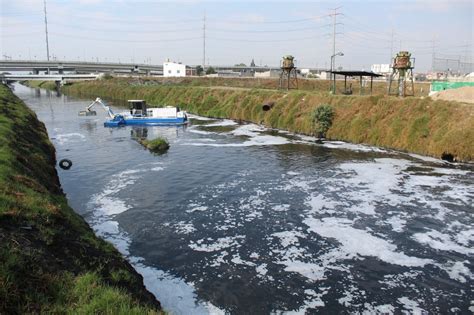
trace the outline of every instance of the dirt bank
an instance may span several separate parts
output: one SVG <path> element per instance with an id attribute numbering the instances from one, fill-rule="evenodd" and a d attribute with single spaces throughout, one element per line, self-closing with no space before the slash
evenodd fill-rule
<path id="1" fill-rule="evenodd" d="M 468 86 L 464 87 L 462 87 L 454 89 L 450 89 L 438 92 L 432 95 L 431 98 L 435 100 L 441 100 L 454 101 L 474 104 L 474 87 Z"/>

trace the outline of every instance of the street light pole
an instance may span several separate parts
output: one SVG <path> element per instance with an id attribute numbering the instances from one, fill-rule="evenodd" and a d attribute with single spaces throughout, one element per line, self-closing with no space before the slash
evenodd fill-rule
<path id="1" fill-rule="evenodd" d="M 343 56 L 345 55 L 341 52 L 340 52 L 333 54 L 331 57 L 331 75 L 333 76 L 332 83 L 332 94 L 334 95 L 336 92 L 336 77 L 335 73 L 333 73 L 335 69 L 335 64 L 334 60 L 336 56 Z M 334 68 L 333 66 L 334 63 Z"/>

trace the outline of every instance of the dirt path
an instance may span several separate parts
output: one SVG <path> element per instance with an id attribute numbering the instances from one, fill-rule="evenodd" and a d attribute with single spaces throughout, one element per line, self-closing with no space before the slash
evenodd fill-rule
<path id="1" fill-rule="evenodd" d="M 455 101 L 469 103 L 474 104 L 474 87 L 468 86 L 464 87 L 461 87 L 461 88 L 445 90 L 437 93 L 431 96 L 434 100 L 439 100 L 437 99 L 444 100 Z"/>

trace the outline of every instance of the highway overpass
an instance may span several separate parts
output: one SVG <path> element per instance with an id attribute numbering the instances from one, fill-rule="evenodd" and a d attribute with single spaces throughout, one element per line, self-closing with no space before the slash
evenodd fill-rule
<path id="1" fill-rule="evenodd" d="M 14 60 L 2 60 L 0 63 L 0 72 L 30 72 L 34 74 L 37 74 L 41 72 L 49 73 L 54 72 L 61 74 L 66 72 L 87 73 L 107 72 L 122 73 L 149 74 L 162 74 L 162 65 L 137 64 L 121 63 L 89 62 L 63 61 L 48 61 Z"/>
<path id="2" fill-rule="evenodd" d="M 61 74 L 66 72 L 85 73 L 129 73 L 147 75 L 163 75 L 163 65 L 124 63 L 90 62 L 68 61 L 44 61 L 22 60 L 0 60 L 0 72 L 28 72 L 33 74 L 46 73 L 56 73 Z M 221 65 L 211 65 L 217 71 L 225 71 L 246 72 L 253 71 L 262 72 L 272 70 L 280 70 L 279 67 L 258 66 L 254 67 Z M 197 66 L 189 66 L 194 68 Z"/>

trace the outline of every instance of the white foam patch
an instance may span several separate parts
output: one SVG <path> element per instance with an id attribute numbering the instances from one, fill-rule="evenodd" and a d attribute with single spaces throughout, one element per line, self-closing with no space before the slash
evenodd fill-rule
<path id="1" fill-rule="evenodd" d="M 314 145 L 314 144 L 333 149 L 342 149 L 360 152 L 369 152 L 390 153 L 386 150 L 378 147 L 360 144 L 354 144 L 346 142 L 340 141 L 323 141 L 322 143 L 318 142 L 321 139 L 316 137 L 298 134 L 292 134 L 303 141 L 296 141 L 302 143 L 310 144 Z"/>
<path id="2" fill-rule="evenodd" d="M 470 270 L 465 264 L 466 263 L 470 263 L 467 261 L 458 261 L 449 263 L 445 266 L 439 266 L 447 272 L 450 278 L 458 281 L 462 283 L 466 283 L 468 278 L 469 279 L 474 279 L 474 275 Z"/>
<path id="3" fill-rule="evenodd" d="M 394 216 L 384 221 L 392 226 L 392 230 L 396 232 L 403 232 L 405 226 L 407 222 L 405 219 L 400 218 L 400 216 Z"/>
<path id="4" fill-rule="evenodd" d="M 463 230 L 458 232 L 455 236 L 458 243 L 467 247 L 468 247 L 470 243 L 473 243 L 474 245 L 474 229 L 470 229 L 468 230 Z"/>
<path id="5" fill-rule="evenodd" d="M 324 197 L 322 194 L 316 196 L 312 195 L 306 200 L 306 202 L 311 208 L 311 210 L 307 213 L 314 214 L 321 214 L 323 213 L 332 214 L 336 212 L 335 210 L 336 206 L 340 205 L 341 203 Z"/>
<path id="6" fill-rule="evenodd" d="M 374 306 L 368 303 L 364 303 L 365 310 L 362 313 L 362 315 L 369 315 L 378 314 L 391 315 L 395 313 L 395 307 L 389 304 L 377 305 Z"/>
<path id="7" fill-rule="evenodd" d="M 432 158 L 434 157 L 424 156 L 412 153 L 407 153 L 407 155 L 417 159 L 420 160 L 427 162 L 443 164 L 446 163 L 446 162 L 440 159 Z"/>
<path id="8" fill-rule="evenodd" d="M 234 130 L 229 133 L 232 134 L 236 136 L 242 136 L 255 137 L 259 135 L 262 132 L 266 130 L 266 128 L 253 124 L 245 124 L 240 126 Z"/>
<path id="9" fill-rule="evenodd" d="M 434 249 L 444 251 L 452 251 L 467 255 L 474 254 L 474 249 L 472 248 L 463 246 L 457 243 L 448 235 L 435 230 L 431 230 L 424 233 L 416 233 L 411 237 L 418 242 L 429 246 Z"/>
<path id="10" fill-rule="evenodd" d="M 122 189 L 130 185 L 133 185 L 138 178 L 136 174 L 141 172 L 141 170 L 128 170 L 120 173 L 113 177 L 107 185 L 107 187 L 101 193 L 93 195 L 90 204 L 94 206 L 97 210 L 101 211 L 104 215 L 113 215 L 121 213 L 126 211 L 131 208 L 125 201 L 114 195 L 118 194 Z"/>
<path id="11" fill-rule="evenodd" d="M 273 210 L 277 212 L 284 212 L 289 210 L 290 206 L 289 204 L 282 204 L 280 205 L 276 205 L 272 207 Z"/>
<path id="12" fill-rule="evenodd" d="M 199 138 L 195 140 L 198 140 L 200 142 L 216 142 L 216 141 L 215 139 L 205 138 Z"/>
<path id="13" fill-rule="evenodd" d="M 231 237 L 225 237 L 216 239 L 214 242 L 210 243 L 211 239 L 202 239 L 195 241 L 197 242 L 191 241 L 188 246 L 192 249 L 196 251 L 209 252 L 213 252 L 222 250 L 226 248 L 235 247 L 239 247 L 239 240 L 245 239 L 245 236 L 235 236 Z"/>
<path id="14" fill-rule="evenodd" d="M 94 228 L 98 230 L 102 235 L 111 234 L 115 234 L 119 233 L 118 224 L 118 222 L 114 221 L 103 221 L 105 222 L 101 222 L 94 225 Z"/>
<path id="15" fill-rule="evenodd" d="M 304 292 L 305 296 L 305 300 L 303 304 L 299 309 L 291 311 L 281 311 L 275 312 L 279 314 L 292 315 L 300 315 L 308 314 L 310 309 L 315 309 L 326 306 L 322 298 L 322 297 L 328 293 L 328 288 L 318 288 L 322 292 L 318 293 L 311 289 L 306 289 Z"/>
<path id="16" fill-rule="evenodd" d="M 235 253 L 230 261 L 236 265 L 244 265 L 252 267 L 256 266 L 254 265 L 256 264 L 242 259 L 238 253 Z"/>
<path id="17" fill-rule="evenodd" d="M 243 147 L 258 146 L 281 145 L 285 144 L 290 143 L 288 139 L 281 137 L 274 136 L 268 135 L 259 135 L 261 136 L 256 136 L 248 140 L 241 143 L 219 143 L 221 144 L 215 143 L 184 143 L 181 145 L 200 146 L 224 147 Z"/>
<path id="18" fill-rule="evenodd" d="M 196 229 L 193 224 L 188 222 L 181 221 L 177 223 L 174 225 L 176 232 L 180 234 L 190 234 L 196 231 Z"/>
<path id="19" fill-rule="evenodd" d="M 397 299 L 398 302 L 403 305 L 404 308 L 411 311 L 413 315 L 414 314 L 420 314 L 427 313 L 426 311 L 419 307 L 419 306 L 418 302 L 412 300 L 407 297 L 403 297 Z"/>
<path id="20" fill-rule="evenodd" d="M 188 128 L 187 131 L 193 133 L 197 134 L 206 135 L 215 134 L 215 132 L 201 130 L 193 128 Z"/>
<path id="21" fill-rule="evenodd" d="M 291 245 L 296 245 L 300 242 L 298 238 L 305 238 L 304 234 L 298 231 L 282 231 L 284 232 L 279 232 L 271 234 L 274 237 L 280 238 L 280 242 L 283 247 L 287 247 Z"/>
<path id="22" fill-rule="evenodd" d="M 188 210 L 185 211 L 189 213 L 198 212 L 202 212 L 208 210 L 208 206 L 206 206 L 191 204 L 192 208 Z"/>
<path id="23" fill-rule="evenodd" d="M 380 197 L 384 197 L 388 195 L 392 195 L 392 190 L 397 188 L 403 175 L 401 171 L 407 168 L 411 163 L 405 160 L 392 159 L 388 158 L 381 158 L 369 163 L 345 163 L 340 165 L 339 168 L 346 172 L 348 172 L 350 177 L 345 179 L 345 184 L 352 186 L 356 186 L 365 190 L 369 191 L 372 196 Z"/>
<path id="24" fill-rule="evenodd" d="M 258 276 L 263 278 L 264 277 L 266 276 L 268 271 L 266 263 L 263 263 L 261 264 L 255 268 Z"/>
<path id="25" fill-rule="evenodd" d="M 325 274 L 327 270 L 326 268 L 316 263 L 302 261 L 294 260 L 285 260 L 277 263 L 281 264 L 286 265 L 284 270 L 288 272 L 292 272 L 297 273 L 301 275 L 314 282 L 326 279 Z"/>
<path id="26" fill-rule="evenodd" d="M 69 133 L 65 134 L 59 134 L 54 137 L 57 144 L 62 145 L 67 144 L 65 143 L 76 142 L 85 141 L 85 137 L 83 134 L 77 133 Z"/>
<path id="27" fill-rule="evenodd" d="M 204 126 L 209 127 L 228 126 L 233 126 L 238 124 L 236 122 L 232 120 L 225 119 L 214 123 L 207 124 Z"/>
<path id="28" fill-rule="evenodd" d="M 324 141 L 321 145 L 328 148 L 337 149 L 345 149 L 353 151 L 366 152 L 373 152 L 386 153 L 389 151 L 380 148 L 366 145 L 358 144 L 353 144 L 345 142 L 339 141 Z M 313 139 L 316 140 L 316 138 Z"/>
<path id="29" fill-rule="evenodd" d="M 213 121 L 217 120 L 214 118 L 210 118 L 196 115 L 188 113 L 187 114 L 188 118 L 202 121 Z"/>
<path id="30" fill-rule="evenodd" d="M 135 269 L 143 276 L 145 285 L 148 290 L 154 294 L 168 314 L 173 315 L 198 314 L 198 315 L 205 314 L 224 314 L 226 313 L 208 302 L 199 302 L 194 287 L 180 279 L 160 270 L 146 266 L 140 262 L 134 263 L 134 264 Z"/>
<path id="31" fill-rule="evenodd" d="M 347 219 L 330 217 L 321 220 L 312 218 L 306 218 L 303 222 L 310 227 L 308 230 L 323 237 L 336 239 L 341 245 L 340 250 L 346 254 L 346 259 L 361 258 L 365 256 L 375 257 L 387 263 L 410 267 L 422 267 L 427 264 L 432 263 L 432 260 L 408 256 L 401 252 L 397 251 L 397 247 L 386 240 L 374 236 L 366 231 L 354 228 L 350 225 L 354 222 Z"/>

